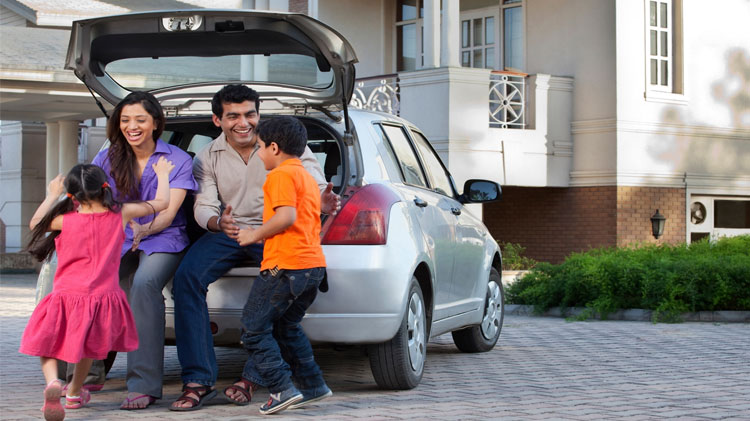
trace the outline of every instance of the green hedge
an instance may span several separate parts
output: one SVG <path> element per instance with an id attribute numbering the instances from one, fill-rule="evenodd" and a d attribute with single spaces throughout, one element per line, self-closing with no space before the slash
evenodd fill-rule
<path id="1" fill-rule="evenodd" d="M 506 292 L 507 303 L 533 305 L 538 313 L 553 307 L 587 307 L 605 317 L 614 310 L 635 308 L 655 310 L 656 320 L 674 320 L 679 313 L 688 312 L 722 310 L 750 310 L 750 236 L 739 236 L 711 242 L 706 240 L 688 245 L 643 245 L 632 247 L 595 249 L 582 253 L 571 254 L 562 264 L 539 263 L 524 277 L 510 286 Z"/>

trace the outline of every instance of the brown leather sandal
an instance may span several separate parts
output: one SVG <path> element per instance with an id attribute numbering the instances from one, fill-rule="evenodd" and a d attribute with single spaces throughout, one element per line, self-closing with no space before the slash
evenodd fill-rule
<path id="1" fill-rule="evenodd" d="M 225 399 L 229 402 L 241 406 L 249 405 L 253 394 L 260 387 L 254 383 L 243 378 L 240 378 L 233 384 L 224 389 L 223 393 Z M 246 400 L 244 401 L 240 401 L 229 396 L 226 392 L 240 392 Z M 236 384 L 237 383 L 242 383 L 242 385 Z"/>
<path id="2" fill-rule="evenodd" d="M 208 386 L 193 386 L 183 385 L 183 394 L 168 408 L 172 411 L 191 411 L 200 409 L 203 405 L 205 401 L 209 400 L 216 396 L 216 390 L 212 389 Z M 192 406 L 186 407 L 175 407 L 174 403 L 181 402 L 188 402 L 192 404 Z M 194 398 L 188 395 L 193 395 L 198 396 L 198 400 Z"/>

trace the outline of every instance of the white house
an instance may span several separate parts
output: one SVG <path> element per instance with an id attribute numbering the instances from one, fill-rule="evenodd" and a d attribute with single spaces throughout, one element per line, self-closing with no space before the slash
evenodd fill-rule
<path id="1" fill-rule="evenodd" d="M 750 78 L 750 1 L 727 0 L 711 5 L 695 0 L 304 0 L 223 2 L 222 7 L 250 7 L 306 13 L 327 23 L 350 40 L 358 54 L 357 76 L 362 79 L 355 104 L 390 109 L 420 127 L 446 162 L 460 187 L 467 178 L 489 178 L 503 185 L 503 201 L 483 206 L 483 219 L 498 240 L 524 245 L 530 257 L 557 262 L 572 251 L 640 242 L 690 242 L 704 237 L 750 233 Z M 25 21 L 29 31 L 44 31 L 40 4 L 66 4 L 61 0 L 1 0 L 3 61 L 0 65 L 0 119 L 25 121 L 2 125 L 2 160 L 3 194 L 0 215 L 7 226 L 7 247 L 11 252 L 21 246 L 24 227 L 42 194 L 41 186 L 53 160 L 55 172 L 65 167 L 62 158 L 44 160 L 38 152 L 27 158 L 24 149 L 47 150 L 48 157 L 61 156 L 54 146 L 72 144 L 79 120 L 99 117 L 87 90 L 59 66 L 40 70 L 30 60 L 6 63 L 7 23 Z M 27 113 L 17 104 L 54 98 L 59 93 L 62 100 L 56 104 L 44 103 L 59 114 Z M 663 237 L 653 239 L 650 219 L 657 210 L 667 218 Z M 93 5 L 81 17 L 120 12 L 101 11 L 97 8 L 126 2 L 87 0 Z M 197 1 L 164 1 L 153 9 L 202 4 Z M 101 138 L 100 122 L 87 122 L 82 130 Z M 36 10 L 37 22 L 31 23 L 19 5 Z M 64 121 L 76 121 L 74 130 Z"/>

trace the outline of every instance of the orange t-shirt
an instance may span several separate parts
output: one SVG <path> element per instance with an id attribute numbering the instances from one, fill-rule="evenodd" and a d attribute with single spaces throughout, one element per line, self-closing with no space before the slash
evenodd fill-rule
<path id="1" fill-rule="evenodd" d="M 304 168 L 299 159 L 289 159 L 282 162 L 279 166 L 268 173 L 263 188 L 264 198 L 263 223 L 267 222 L 275 213 L 275 208 L 282 206 L 290 206 L 296 208 L 296 221 L 284 231 L 266 239 L 264 247 L 264 256 L 261 266 L 261 270 L 274 268 L 295 270 L 300 269 L 306 269 L 326 266 L 325 259 L 320 242 L 320 192 L 317 182 Z"/>

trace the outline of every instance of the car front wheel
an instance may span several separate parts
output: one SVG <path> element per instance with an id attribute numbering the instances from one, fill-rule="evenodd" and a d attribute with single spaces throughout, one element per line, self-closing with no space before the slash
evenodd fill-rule
<path id="1" fill-rule="evenodd" d="M 385 389 L 400 390 L 411 389 L 417 386 L 422 378 L 426 353 L 427 340 L 426 333 L 426 315 L 423 295 L 417 280 L 413 276 L 409 292 L 406 311 L 400 327 L 395 336 L 389 341 L 368 346 L 368 352 L 372 372 L 376 382 L 380 387 Z"/>
<path id="2" fill-rule="evenodd" d="M 502 328 L 504 316 L 504 294 L 501 277 L 495 268 L 491 268 L 488 283 L 483 318 L 481 324 L 452 332 L 454 342 L 458 349 L 464 352 L 485 352 L 493 349 L 499 337 Z"/>

